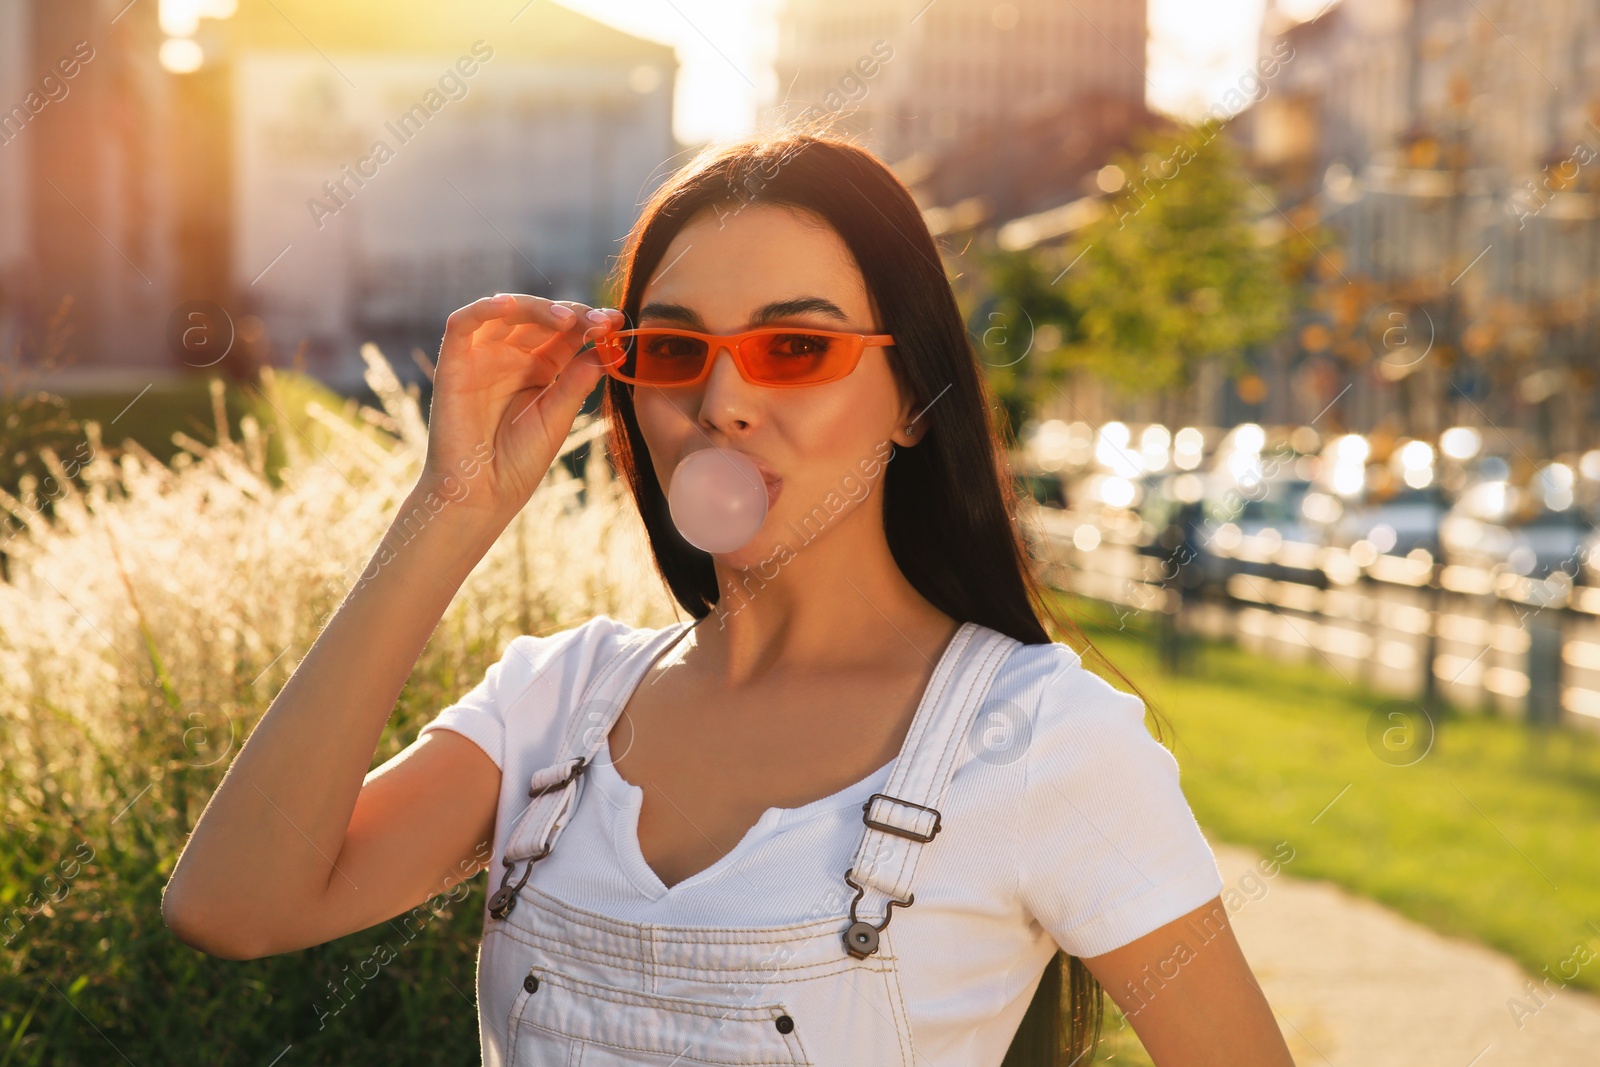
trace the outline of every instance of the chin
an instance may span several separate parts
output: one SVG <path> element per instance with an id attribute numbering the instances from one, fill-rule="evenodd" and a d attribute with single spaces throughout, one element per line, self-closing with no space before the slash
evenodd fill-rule
<path id="1" fill-rule="evenodd" d="M 767 520 L 750 541 L 738 549 L 725 553 L 716 553 L 713 557 L 718 567 L 732 573 L 731 577 L 743 594 L 747 579 L 751 593 L 759 589 L 762 584 L 777 578 L 783 566 L 795 559 L 797 547 L 779 517 L 769 514 Z"/>
<path id="2" fill-rule="evenodd" d="M 780 551 L 779 538 L 765 534 L 765 525 L 747 544 L 731 552 L 714 554 L 714 559 L 720 566 L 734 570 L 745 571 L 759 568 L 764 579 L 769 580 L 773 577 L 785 556 Z"/>

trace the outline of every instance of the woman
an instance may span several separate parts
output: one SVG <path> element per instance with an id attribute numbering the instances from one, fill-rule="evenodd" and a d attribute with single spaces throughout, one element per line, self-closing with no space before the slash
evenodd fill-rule
<path id="1" fill-rule="evenodd" d="M 254 731 L 200 820 L 165 893 L 165 919 L 186 943 L 241 960 L 320 944 L 396 916 L 489 859 L 490 891 L 477 975 L 484 1063 L 1063 1064 L 1078 1058 L 1098 1034 L 1102 984 L 1123 1009 L 1158 1065 L 1279 1065 L 1293 1062 L 1227 923 L 1216 864 L 1179 789 L 1175 760 L 1145 729 L 1142 699 L 1111 687 L 1046 634 L 988 414 L 990 406 L 935 245 L 907 189 L 872 155 L 833 137 L 792 133 L 709 150 L 652 195 L 619 263 L 620 311 L 509 294 L 477 301 L 449 317 L 436 373 L 427 463 L 402 516 L 433 492 L 452 501 L 392 553 L 386 544 Z M 426 725 L 410 748 L 366 775 L 393 701 L 460 583 L 539 485 L 581 406 L 605 374 L 610 449 L 638 504 L 660 572 L 690 620 L 645 630 L 603 615 L 553 635 L 517 637 L 474 689 Z M 755 537 L 736 551 L 707 555 L 676 533 L 663 492 L 683 457 L 712 446 L 744 452 L 761 471 L 770 509 Z"/>

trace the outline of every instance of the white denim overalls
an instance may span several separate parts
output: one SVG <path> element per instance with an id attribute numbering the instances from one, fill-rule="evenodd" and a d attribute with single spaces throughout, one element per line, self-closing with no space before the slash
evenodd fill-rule
<path id="1" fill-rule="evenodd" d="M 892 909 L 914 905 L 912 886 L 919 855 L 941 828 L 939 810 L 976 713 L 1001 665 L 1021 642 L 970 621 L 960 626 L 924 694 L 884 789 L 863 804 L 863 834 L 851 869 L 839 872 L 838 892 L 817 901 L 810 916 L 790 925 L 749 928 L 687 927 L 617 921 L 543 892 L 527 879 L 534 863 L 549 854 L 583 794 L 583 770 L 601 750 L 623 705 L 658 657 L 692 627 L 693 620 L 633 638 L 595 675 L 566 725 L 557 762 L 531 775 L 528 807 L 497 840 L 477 975 L 483 1067 L 613 1067 L 617 1065 L 785 1065 L 911 1067 L 913 1052 L 891 929 Z"/>

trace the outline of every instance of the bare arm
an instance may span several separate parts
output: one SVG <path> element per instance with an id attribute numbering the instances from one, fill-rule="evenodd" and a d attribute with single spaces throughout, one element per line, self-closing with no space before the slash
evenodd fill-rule
<path id="1" fill-rule="evenodd" d="M 422 475 L 353 589 L 262 717 L 202 813 L 165 890 L 162 917 L 182 941 L 214 955 L 244 960 L 323 943 L 395 916 L 475 872 L 493 828 L 500 774 L 491 759 L 466 738 L 440 732 L 425 737 L 368 775 L 383 728 L 424 646 L 460 585 L 538 485 L 601 371 L 589 358 L 573 360 L 588 328 L 583 304 L 566 324 L 538 297 L 478 301 L 450 316 L 436 373 L 427 462 Z"/>
<path id="2" fill-rule="evenodd" d="M 1270 1007 L 1240 949 L 1220 897 L 1118 949 L 1083 961 L 1128 1018 L 1157 1067 L 1293 1067 L 1293 1061 Z"/>

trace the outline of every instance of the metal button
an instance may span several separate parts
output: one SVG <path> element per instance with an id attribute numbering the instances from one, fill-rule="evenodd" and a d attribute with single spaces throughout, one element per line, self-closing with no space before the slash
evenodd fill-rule
<path id="1" fill-rule="evenodd" d="M 794 1023 L 792 1019 L 789 1015 L 785 1014 L 779 1016 L 775 1021 L 776 1028 L 780 1033 L 787 1034 L 793 1031 L 794 1027 Z"/>
<path id="2" fill-rule="evenodd" d="M 524 978 L 523 984 L 524 988 L 529 994 L 537 991 L 539 984 L 539 979 L 531 973 Z"/>
<path id="3" fill-rule="evenodd" d="M 867 921 L 856 921 L 847 928 L 844 938 L 848 953 L 857 958 L 864 958 L 876 952 L 879 944 L 879 930 Z"/>
<path id="4" fill-rule="evenodd" d="M 516 904 L 516 893 L 510 886 L 503 886 L 492 894 L 488 902 L 488 910 L 490 915 L 496 919 L 504 920 Z"/>

